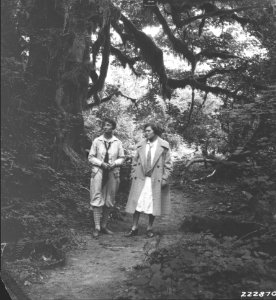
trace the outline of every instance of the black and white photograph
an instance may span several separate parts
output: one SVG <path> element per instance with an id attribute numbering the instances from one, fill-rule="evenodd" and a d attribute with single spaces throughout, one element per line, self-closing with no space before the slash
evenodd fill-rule
<path id="1" fill-rule="evenodd" d="M 1 295 L 1 299 L 22 300 L 186 300 L 255 299 L 276 300 L 276 0 L 1 0 Z"/>

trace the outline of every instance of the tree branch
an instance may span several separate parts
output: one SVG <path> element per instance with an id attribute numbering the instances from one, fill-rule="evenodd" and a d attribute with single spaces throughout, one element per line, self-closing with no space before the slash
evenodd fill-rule
<path id="1" fill-rule="evenodd" d="M 193 88 L 199 89 L 199 90 L 207 92 L 210 92 L 217 95 L 222 94 L 228 96 L 232 98 L 240 98 L 243 96 L 239 95 L 238 95 L 234 92 L 218 87 L 214 87 L 203 84 L 195 79 L 191 77 L 185 77 L 187 78 L 179 79 L 174 79 L 168 78 L 168 79 L 167 83 L 169 87 L 173 89 L 180 88 L 184 88 L 189 85 Z"/>
<path id="2" fill-rule="evenodd" d="M 238 67 L 240 68 L 232 69 L 221 69 L 215 68 L 210 71 L 204 75 L 200 75 L 196 80 L 201 83 L 206 84 L 207 80 L 208 79 L 214 76 L 219 74 L 221 75 L 239 71 L 242 67 Z"/>
<path id="3" fill-rule="evenodd" d="M 95 95 L 95 98 L 98 99 L 97 95 L 97 91 L 98 93 L 103 88 L 108 69 L 109 65 L 110 47 L 110 20 L 108 20 L 102 31 L 104 36 L 104 41 L 102 55 L 102 61 L 100 69 L 100 74 L 98 78 L 96 79 L 96 76 L 94 77 L 96 80 L 93 86 L 89 89 L 87 94 L 87 98 L 89 98 L 93 95 Z M 93 61 L 93 68 L 95 65 L 95 61 Z M 95 51 L 96 51 L 99 46 L 98 45 Z M 99 41 L 100 37 L 98 37 Z M 93 55 L 94 57 L 94 52 Z"/>
<path id="4" fill-rule="evenodd" d="M 137 99 L 132 98 L 123 94 L 122 92 L 118 91 L 118 95 L 119 95 L 129 100 L 137 107 L 138 107 L 137 103 Z"/>
<path id="5" fill-rule="evenodd" d="M 186 126 L 188 127 L 190 123 L 191 117 L 192 115 L 195 102 L 195 92 L 194 88 L 192 88 L 192 92 L 191 105 L 188 118 L 187 124 Z"/>
<path id="6" fill-rule="evenodd" d="M 213 172 L 209 174 L 208 175 L 197 179 L 194 179 L 191 181 L 196 182 L 203 181 L 203 180 L 213 177 L 216 173 L 217 169 L 213 170 Z"/>
<path id="7" fill-rule="evenodd" d="M 161 13 L 158 7 L 157 6 L 153 8 L 153 12 L 154 12 L 164 31 L 167 35 L 175 51 L 176 51 L 181 54 L 192 64 L 193 68 L 194 69 L 196 61 L 195 56 L 191 50 L 189 50 L 189 49 L 186 43 L 185 43 L 181 40 L 176 38 L 173 34 L 167 23 L 167 22 Z"/>
<path id="8" fill-rule="evenodd" d="M 96 106 L 97 106 L 102 103 L 107 102 L 111 100 L 113 96 L 117 96 L 115 97 L 121 96 L 129 100 L 137 107 L 137 99 L 132 98 L 123 94 L 121 91 L 117 90 L 116 89 L 113 93 L 104 98 L 97 100 L 94 101 L 94 102 L 87 104 L 84 110 L 87 110 Z"/>
<path id="9" fill-rule="evenodd" d="M 253 21 L 249 18 L 245 17 L 241 17 L 239 16 L 235 13 L 234 12 L 231 16 L 231 18 L 238 22 L 239 23 L 243 26 L 251 22 Z"/>
<path id="10" fill-rule="evenodd" d="M 137 29 L 131 21 L 126 18 L 122 13 L 121 18 L 125 26 L 125 30 L 131 34 L 132 40 L 137 48 L 140 48 L 140 52 L 145 62 L 149 64 L 154 72 L 158 74 L 162 88 L 162 92 L 164 97 L 171 98 L 171 92 L 167 86 L 167 77 L 165 69 L 162 50 L 156 45 L 152 39 L 143 32 Z"/>
<path id="11" fill-rule="evenodd" d="M 195 56 L 198 61 L 201 57 L 205 57 L 209 59 L 218 58 L 224 59 L 235 58 L 241 58 L 237 56 L 226 51 L 216 51 L 205 49 L 200 52 Z"/>
<path id="12" fill-rule="evenodd" d="M 95 101 L 86 105 L 87 106 L 83 109 L 86 110 L 87 110 L 96 106 L 97 106 L 102 103 L 107 102 L 112 99 L 113 96 L 117 94 L 117 92 L 115 92 L 110 95 L 104 98 L 100 99 L 100 101 Z"/>
<path id="13" fill-rule="evenodd" d="M 213 70 L 201 78 L 186 77 L 182 79 L 178 79 L 168 78 L 165 69 L 162 50 L 156 45 L 152 39 L 143 32 L 137 29 L 131 21 L 122 14 L 121 15 L 121 20 L 128 35 L 128 39 L 133 42 L 136 47 L 140 49 L 141 55 L 144 61 L 150 65 L 153 71 L 159 76 L 162 87 L 163 96 L 170 98 L 171 94 L 171 89 L 184 88 L 188 85 L 195 89 L 203 91 L 207 93 L 211 92 L 216 95 L 222 94 L 235 99 L 243 98 L 245 95 L 237 95 L 237 93 L 218 86 L 210 86 L 206 85 L 207 79 L 217 74 L 224 74 L 231 71 L 227 70 L 221 70 L 217 69 Z M 213 51 L 206 49 L 195 56 L 187 47 L 187 45 L 173 35 L 165 19 L 158 8 L 154 8 L 155 13 L 164 30 L 172 43 L 173 42 L 174 49 L 176 49 L 191 61 L 195 61 L 202 56 L 206 56 L 208 58 L 213 58 L 218 57 L 227 59 L 228 58 L 238 58 L 234 55 L 226 52 Z M 125 57 L 122 57 L 118 51 L 117 53 L 124 62 Z"/>
<path id="14" fill-rule="evenodd" d="M 195 115 L 195 119 L 197 117 L 200 111 L 201 111 L 207 100 L 208 94 L 208 92 L 206 92 L 203 98 L 203 101 L 199 107 Z"/>
<path id="15" fill-rule="evenodd" d="M 187 25 L 199 19 L 205 18 L 216 17 L 220 17 L 230 15 L 232 18 L 237 20 L 238 19 L 236 14 L 234 14 L 234 13 L 251 9 L 255 8 L 259 8 L 262 6 L 247 6 L 243 7 L 234 9 L 230 9 L 226 10 L 220 9 L 206 13 L 191 17 L 181 22 L 181 26 Z"/>
<path id="16" fill-rule="evenodd" d="M 103 44 L 105 40 L 105 29 L 103 26 L 99 32 L 98 37 L 94 44 L 93 43 L 92 52 L 92 60 L 93 66 L 95 69 L 96 59 L 96 58 L 99 52 L 100 48 Z"/>
<path id="17" fill-rule="evenodd" d="M 198 158 L 200 159 L 193 159 L 188 162 L 185 166 L 185 168 L 189 168 L 192 164 L 197 163 L 209 163 L 213 165 L 214 163 L 215 165 L 219 163 L 217 162 L 219 161 L 212 159 Z"/>
<path id="18" fill-rule="evenodd" d="M 94 69 L 90 69 L 89 72 L 89 76 L 91 79 L 94 84 L 98 79 L 98 77 L 99 77 L 97 73 Z"/>
<path id="19" fill-rule="evenodd" d="M 124 46 L 125 46 L 128 39 L 128 38 L 127 34 L 124 34 L 121 29 L 118 23 L 119 22 L 112 21 L 111 24 L 113 28 L 119 35 L 120 36 Z"/>
<path id="20" fill-rule="evenodd" d="M 142 60 L 141 59 L 140 57 L 136 57 L 132 58 L 127 56 L 118 49 L 112 46 L 111 45 L 110 51 L 111 49 L 111 54 L 115 55 L 117 58 L 122 64 L 125 69 L 127 63 L 131 69 L 136 76 L 142 75 L 138 73 L 137 72 L 134 68 L 134 64 L 138 61 Z"/>

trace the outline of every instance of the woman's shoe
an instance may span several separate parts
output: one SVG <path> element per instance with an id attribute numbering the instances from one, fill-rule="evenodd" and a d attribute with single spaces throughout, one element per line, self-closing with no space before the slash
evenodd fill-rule
<path id="1" fill-rule="evenodd" d="M 139 235 L 138 234 L 138 229 L 132 230 L 132 228 L 127 234 L 126 232 L 125 237 L 130 237 Z"/>
<path id="2" fill-rule="evenodd" d="M 146 231 L 146 235 L 149 239 L 150 238 L 154 237 L 155 234 L 154 233 L 152 230 L 148 230 Z"/>
<path id="3" fill-rule="evenodd" d="M 94 229 L 92 234 L 94 238 L 98 238 L 100 234 L 100 231 L 98 229 Z"/>
<path id="4" fill-rule="evenodd" d="M 112 235 L 115 233 L 113 232 L 107 228 L 105 227 L 106 228 L 101 228 L 101 233 L 106 234 Z"/>

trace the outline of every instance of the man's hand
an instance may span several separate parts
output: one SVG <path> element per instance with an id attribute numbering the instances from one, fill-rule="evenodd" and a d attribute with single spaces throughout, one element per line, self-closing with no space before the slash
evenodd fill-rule
<path id="1" fill-rule="evenodd" d="M 167 186 L 168 184 L 167 180 L 163 179 L 162 178 L 161 187 L 163 188 Z"/>
<path id="2" fill-rule="evenodd" d="M 116 164 L 114 163 L 110 163 L 112 164 L 109 164 L 110 169 L 112 169 L 116 167 Z"/>
<path id="3" fill-rule="evenodd" d="M 101 167 L 104 169 L 109 170 L 110 169 L 110 165 L 104 162 L 102 162 Z"/>

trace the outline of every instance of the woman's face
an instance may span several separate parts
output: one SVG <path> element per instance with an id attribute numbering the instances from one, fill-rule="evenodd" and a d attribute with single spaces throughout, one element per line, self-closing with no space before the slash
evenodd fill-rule
<path id="1" fill-rule="evenodd" d="M 107 122 L 105 122 L 103 128 L 104 133 L 107 134 L 112 134 L 113 132 L 113 125 L 111 123 Z"/>
<path id="2" fill-rule="evenodd" d="M 155 138 L 156 136 L 156 135 L 153 130 L 149 125 L 148 127 L 146 127 L 144 132 L 145 136 L 146 139 L 151 140 Z"/>

